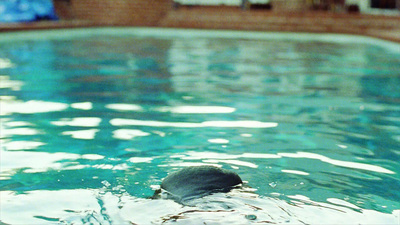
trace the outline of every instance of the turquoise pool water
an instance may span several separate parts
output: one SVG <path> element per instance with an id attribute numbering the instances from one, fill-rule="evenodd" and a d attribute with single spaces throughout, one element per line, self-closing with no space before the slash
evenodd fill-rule
<path id="1" fill-rule="evenodd" d="M 354 36 L 277 33 L 112 28 L 107 29 L 65 30 L 0 34 L 0 103 L 1 123 L 0 224 L 162 224 L 354 224 L 400 224 L 400 45 L 375 39 Z M 200 199 L 192 206 L 182 206 L 172 201 L 147 199 L 168 173 L 186 166 L 204 164 L 215 165 L 237 172 L 252 189 L 248 192 L 213 195 Z"/>

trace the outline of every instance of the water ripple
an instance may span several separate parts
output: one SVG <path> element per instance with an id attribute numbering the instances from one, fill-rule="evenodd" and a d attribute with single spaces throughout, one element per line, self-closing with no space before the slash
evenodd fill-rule
<path id="1" fill-rule="evenodd" d="M 244 158 L 263 159 L 270 159 L 286 157 L 287 158 L 298 158 L 315 159 L 332 165 L 354 169 L 364 170 L 376 172 L 378 173 L 395 174 L 395 172 L 385 168 L 375 165 L 368 164 L 364 163 L 354 162 L 332 159 L 328 157 L 314 153 L 305 152 L 289 153 L 266 154 L 264 153 L 246 153 L 234 155 L 235 154 L 230 154 L 211 152 L 199 152 L 189 151 L 184 154 L 180 154 L 171 156 L 171 158 L 179 158 L 185 160 L 203 160 L 203 162 L 209 162 L 218 163 L 220 162 L 229 164 L 233 164 L 252 167 L 253 168 L 259 167 L 253 163 L 240 161 L 236 161 L 236 159 Z M 307 172 L 296 172 L 301 174 L 302 176 Z M 290 170 L 285 170 L 285 172 L 291 172 L 296 173 Z"/>
<path id="2" fill-rule="evenodd" d="M 355 162 L 344 161 L 332 159 L 318 154 L 305 152 L 298 152 L 296 153 L 279 153 L 277 154 L 284 157 L 295 158 L 302 158 L 315 159 L 334 165 L 342 167 L 344 167 L 356 169 L 366 170 L 381 173 L 394 174 L 396 173 L 392 171 L 379 166 L 361 163 Z"/>
<path id="3" fill-rule="evenodd" d="M 113 119 L 109 122 L 114 126 L 138 126 L 161 127 L 168 127 L 191 128 L 215 127 L 234 128 L 270 128 L 277 127 L 278 123 L 271 122 L 249 121 L 207 121 L 199 123 L 179 122 L 173 122 L 155 121 L 145 120 L 123 119 Z"/>

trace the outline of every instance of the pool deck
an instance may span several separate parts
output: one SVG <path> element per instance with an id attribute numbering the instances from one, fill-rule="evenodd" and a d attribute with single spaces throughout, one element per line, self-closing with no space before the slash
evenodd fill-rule
<path id="1" fill-rule="evenodd" d="M 400 15 L 395 15 L 391 16 L 387 15 L 374 15 L 354 13 L 339 13 L 319 11 L 291 12 L 284 12 L 265 10 L 245 10 L 235 7 L 182 7 L 170 10 L 150 27 L 184 28 L 235 30 L 293 32 L 322 33 L 331 33 L 361 35 L 378 38 L 400 43 Z M 113 22 L 91 20 L 63 19 L 59 21 L 48 21 L 24 23 L 14 23 L 0 24 L 0 32 L 5 32 L 27 30 L 74 28 L 101 27 L 120 26 L 150 26 L 141 22 L 111 21 Z"/>

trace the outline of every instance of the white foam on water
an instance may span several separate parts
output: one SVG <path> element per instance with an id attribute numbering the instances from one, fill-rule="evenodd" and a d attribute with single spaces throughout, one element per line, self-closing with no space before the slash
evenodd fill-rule
<path id="1" fill-rule="evenodd" d="M 155 200 L 133 197 L 126 194 L 114 194 L 110 192 L 103 192 L 96 190 L 81 190 L 38 191 L 31 191 L 20 195 L 9 191 L 4 191 L 0 193 L 2 201 L 2 222 L 9 224 L 84 224 L 88 223 L 105 225 L 112 224 L 124 225 L 133 224 L 253 224 L 356 224 L 371 225 L 375 224 L 398 225 L 400 214 L 400 210 L 395 210 L 391 213 L 383 213 L 367 209 L 361 209 L 341 199 L 328 199 L 329 203 L 312 201 L 307 198 L 293 196 L 293 201 L 289 203 L 280 199 L 268 197 L 260 197 L 253 193 L 237 191 L 226 193 L 220 193 L 193 200 L 186 207 L 171 200 L 159 199 Z M 38 200 L 43 204 L 37 205 Z"/>

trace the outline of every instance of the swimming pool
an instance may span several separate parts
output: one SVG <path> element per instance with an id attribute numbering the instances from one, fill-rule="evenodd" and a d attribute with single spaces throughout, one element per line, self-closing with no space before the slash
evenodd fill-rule
<path id="1" fill-rule="evenodd" d="M 228 224 L 300 224 L 398 224 L 400 219 L 400 45 L 380 40 L 357 36 L 248 32 L 180 30 L 140 28 L 98 28 L 86 29 L 5 33 L 0 37 L 1 189 L 1 222 L 7 224 L 168 224 Z M 254 190 L 248 193 L 218 194 L 200 199 L 197 206 L 182 206 L 172 201 L 147 199 L 167 174 L 185 166 L 206 164 L 218 166 L 237 172 Z"/>

